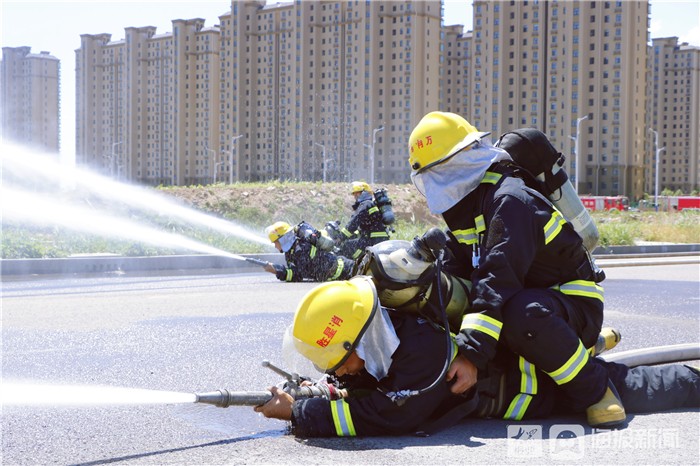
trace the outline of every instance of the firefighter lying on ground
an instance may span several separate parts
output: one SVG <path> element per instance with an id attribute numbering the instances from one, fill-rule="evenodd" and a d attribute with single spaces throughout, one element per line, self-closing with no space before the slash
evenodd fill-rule
<path id="1" fill-rule="evenodd" d="M 352 277 L 354 266 L 354 261 L 331 252 L 333 241 L 325 236 L 306 222 L 302 222 L 293 227 L 285 222 L 277 222 L 266 228 L 266 233 L 277 249 L 285 255 L 286 266 L 269 263 L 264 267 L 265 270 L 276 275 L 279 280 L 289 282 L 297 282 L 305 280 L 316 281 L 343 280 Z"/>
<path id="2" fill-rule="evenodd" d="M 598 283 L 605 277 L 593 264 L 581 237 L 552 204 L 536 189 L 526 184 L 527 175 L 514 164 L 509 153 L 492 145 L 486 137 L 490 133 L 480 132 L 462 117 L 453 113 L 430 112 L 417 124 L 409 138 L 409 159 L 412 182 L 425 197 L 432 213 L 442 215 L 457 245 L 451 272 L 472 281 L 472 311 L 465 316 L 456 340 L 460 351 L 450 370 L 450 376 L 456 379 L 454 390 L 460 392 L 468 389 L 477 382 L 477 372 L 485 370 L 501 348 L 518 356 L 529 369 L 535 368 L 548 376 L 570 400 L 575 410 L 586 410 L 589 425 L 596 427 L 611 427 L 626 420 L 624 407 L 615 393 L 609 368 L 588 358 L 586 349 L 594 344 L 600 332 L 603 319 L 603 289 Z M 527 411 L 538 408 L 527 401 L 536 394 L 535 387 L 523 386 L 522 391 L 509 412 L 511 420 L 527 417 Z"/>
<path id="3" fill-rule="evenodd" d="M 447 365 L 454 356 L 454 346 L 443 329 L 426 318 L 386 308 L 380 304 L 376 287 L 371 277 L 359 275 L 347 281 L 339 281 L 318 285 L 304 297 L 295 314 L 294 321 L 288 333 L 296 349 L 319 369 L 338 378 L 340 387 L 348 390 L 348 397 L 331 401 L 321 398 L 295 400 L 280 388 L 270 387 L 273 397 L 267 404 L 253 408 L 267 417 L 291 421 L 295 435 L 305 437 L 372 436 L 397 435 L 420 432 L 429 434 L 467 417 L 491 417 L 508 418 L 514 402 L 530 404 L 522 419 L 543 417 L 555 412 L 571 412 L 571 401 L 549 375 L 528 365 L 521 366 L 522 359 L 500 344 L 499 353 L 478 371 L 479 382 L 464 394 L 453 394 L 454 381 L 445 376 Z M 630 412 L 651 412 L 684 407 L 700 407 L 700 373 L 683 365 L 631 368 L 592 357 L 589 363 L 604 371 Z M 533 388 L 528 396 L 521 393 L 523 384 Z"/>
<path id="4" fill-rule="evenodd" d="M 376 202 L 371 187 L 365 182 L 356 181 L 351 184 L 351 193 L 356 201 L 353 205 L 353 215 L 344 227 L 340 229 L 340 234 L 338 247 L 341 255 L 356 260 L 364 252 L 365 248 L 390 239 L 382 212 Z"/>

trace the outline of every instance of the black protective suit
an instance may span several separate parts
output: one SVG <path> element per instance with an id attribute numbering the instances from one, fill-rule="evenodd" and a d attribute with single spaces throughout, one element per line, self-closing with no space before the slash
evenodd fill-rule
<path id="1" fill-rule="evenodd" d="M 303 221 L 297 228 L 297 237 L 291 248 L 285 253 L 286 267 L 275 264 L 276 276 L 280 281 L 297 282 L 305 280 L 322 282 L 333 280 L 346 280 L 353 276 L 354 262 L 347 258 L 322 249 L 313 243 L 311 239 L 315 235 L 320 236 L 321 233 Z M 310 235 L 304 235 L 307 231 Z"/>
<path id="2" fill-rule="evenodd" d="M 353 215 L 346 225 L 341 231 L 345 238 L 340 247 L 340 254 L 355 260 L 363 253 L 366 247 L 375 245 L 390 238 L 386 227 L 383 221 L 381 212 L 375 201 L 372 193 L 364 190 L 358 197 L 357 201 L 353 205 Z"/>
<path id="3" fill-rule="evenodd" d="M 347 399 L 331 401 L 322 398 L 300 399 L 293 403 L 292 423 L 295 435 L 306 437 L 363 436 L 397 435 L 414 433 L 441 424 L 441 420 L 450 419 L 455 422 L 464 417 L 504 417 L 511 404 L 511 400 L 521 396 L 522 373 L 518 356 L 504 350 L 479 373 L 479 383 L 465 396 L 456 396 L 450 392 L 450 385 L 441 374 L 447 352 L 445 333 L 423 319 L 389 310 L 391 320 L 400 342 L 386 377 L 378 382 L 364 370 L 359 375 L 342 377 L 341 385 L 351 393 Z M 594 358 L 591 363 L 600 368 L 615 385 L 628 412 L 646 412 L 700 406 L 700 373 L 682 365 L 631 368 Z M 539 381 L 539 389 L 529 402 L 525 419 L 546 417 L 554 412 L 572 412 L 570 401 L 549 377 L 540 371 L 533 371 L 536 386 Z M 384 393 L 404 390 L 419 390 L 431 385 L 438 377 L 440 381 L 434 388 L 407 400 L 402 405 L 393 401 Z M 455 411 L 459 414 L 459 418 L 450 418 Z"/>
<path id="4" fill-rule="evenodd" d="M 599 365 L 589 364 L 589 356 L 586 350 L 594 345 L 603 321 L 603 290 L 579 235 L 546 198 L 526 185 L 514 166 L 502 162 L 491 166 L 478 187 L 442 215 L 453 235 L 450 246 L 455 259 L 446 267 L 451 273 L 472 279 L 472 311 L 465 315 L 457 341 L 460 352 L 481 370 L 495 357 L 499 345 L 524 358 L 524 362 L 546 372 L 571 399 L 575 409 L 583 409 L 599 401 L 605 392 L 608 375 Z M 523 419 L 528 406 L 524 403 L 513 407 L 512 419 Z M 523 387 L 523 395 L 535 395 L 536 387 Z"/>

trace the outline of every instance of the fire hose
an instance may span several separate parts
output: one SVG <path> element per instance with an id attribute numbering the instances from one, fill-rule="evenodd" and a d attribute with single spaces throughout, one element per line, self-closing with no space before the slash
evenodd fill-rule
<path id="1" fill-rule="evenodd" d="M 644 365 L 654 365 L 677 362 L 700 360 L 700 343 L 686 343 L 682 344 L 645 348 L 609 354 L 601 357 L 607 361 L 624 364 L 630 367 L 634 367 Z"/>
<path id="2" fill-rule="evenodd" d="M 654 365 L 696 360 L 700 360 L 700 343 L 685 343 L 682 344 L 652 347 L 607 354 L 600 357 L 609 362 L 614 362 L 624 364 L 630 367 L 645 365 Z M 232 391 L 224 389 L 200 393 L 195 393 L 195 402 L 213 405 L 224 408 L 231 406 L 257 406 L 267 403 L 272 397 L 272 393 L 268 391 Z M 297 374 L 291 374 L 273 365 L 267 361 L 262 361 L 264 366 L 283 376 L 287 379 L 284 390 L 295 399 L 318 397 L 333 400 L 347 397 L 347 392 L 328 384 L 322 383 L 301 386 L 302 378 Z"/>

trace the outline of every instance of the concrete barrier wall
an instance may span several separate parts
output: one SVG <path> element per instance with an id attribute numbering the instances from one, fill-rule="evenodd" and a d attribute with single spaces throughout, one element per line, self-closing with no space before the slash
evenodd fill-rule
<path id="1" fill-rule="evenodd" d="M 89 256 L 49 259 L 0 259 L 0 276 L 84 274 L 95 274 L 113 272 L 174 271 L 201 270 L 210 270 L 214 273 L 254 273 L 262 271 L 262 267 L 252 263 L 227 257 L 212 255 L 175 255 L 167 256 L 132 257 L 114 256 Z M 671 244 L 667 245 L 619 246 L 606 248 L 598 247 L 594 252 L 594 257 L 602 257 L 659 254 L 668 255 L 694 253 L 700 253 L 700 244 Z M 280 264 L 285 264 L 284 256 L 278 252 L 267 254 L 246 254 L 240 256 L 254 258 Z"/>
<path id="2" fill-rule="evenodd" d="M 21 275 L 87 274 L 95 273 L 118 272 L 162 271 L 213 269 L 233 273 L 253 273 L 262 271 L 262 267 L 253 263 L 226 257 L 211 255 L 175 255 L 167 256 L 132 257 L 114 256 L 93 256 L 47 259 L 8 259 L 0 260 L 0 272 L 2 276 Z M 285 264 L 284 255 L 277 253 L 271 254 L 257 254 L 241 255 L 245 257 L 250 257 L 275 263 Z"/>
<path id="3" fill-rule="evenodd" d="M 618 255 L 641 254 L 662 254 L 685 253 L 695 253 L 700 252 L 700 244 L 656 244 L 652 245 L 619 246 L 597 247 L 593 252 L 594 257 L 606 256 L 611 254 Z"/>

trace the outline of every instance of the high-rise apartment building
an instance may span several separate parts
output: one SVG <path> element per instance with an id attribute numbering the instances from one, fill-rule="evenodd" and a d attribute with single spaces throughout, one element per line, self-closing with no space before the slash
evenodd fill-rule
<path id="1" fill-rule="evenodd" d="M 465 32 L 463 26 L 442 26 L 442 1 L 297 0 L 269 5 L 264 1 L 233 1 L 216 26 L 205 28 L 203 19 L 173 20 L 173 32 L 158 35 L 153 27 L 127 28 L 125 40 L 110 42 L 110 35 L 83 35 L 77 62 L 77 160 L 119 177 L 150 184 L 183 184 L 281 179 L 332 181 L 362 178 L 372 182 L 408 182 L 406 144 L 412 128 L 426 112 L 438 109 L 462 114 L 480 129 L 491 131 L 494 136 L 519 127 L 534 126 L 545 132 L 566 156 L 566 169 L 581 194 L 624 194 L 635 200 L 649 191 L 651 132 L 651 95 L 650 51 L 648 44 L 649 5 L 647 1 L 474 1 L 473 31 Z M 667 73 L 682 61 L 697 76 L 697 59 L 680 58 L 682 47 L 671 58 L 659 64 L 657 73 Z M 687 163 L 697 180 L 697 129 L 690 128 L 687 140 Z M 697 108 L 697 77 L 685 83 L 692 108 Z M 697 121 L 697 111 L 688 110 L 685 126 Z"/>
<path id="2" fill-rule="evenodd" d="M 225 153 L 236 152 L 234 167 L 225 162 L 224 171 L 233 170 L 235 180 L 296 179 L 345 180 L 362 177 L 369 180 L 406 181 L 406 140 L 412 126 L 423 113 L 439 106 L 441 1 L 296 1 L 282 5 L 264 6 L 265 2 L 232 2 L 230 21 L 222 21 L 222 141 L 219 149 Z"/>
<path id="3" fill-rule="evenodd" d="M 111 42 L 109 34 L 81 35 L 81 49 L 76 51 L 76 75 L 77 162 L 110 174 L 118 179 L 135 180 L 145 184 L 183 185 L 213 182 L 216 168 L 213 155 L 219 139 L 219 44 L 220 32 L 217 27 L 205 28 L 203 19 L 173 20 L 173 33 L 157 35 L 154 27 L 126 28 L 124 40 Z"/>
<path id="4" fill-rule="evenodd" d="M 38 54 L 31 53 L 31 47 L 3 47 L 2 52 L 0 106 L 3 138 L 51 153 L 59 153 L 59 134 L 60 129 L 59 110 L 60 95 L 59 91 L 60 71 L 60 61 L 48 52 L 43 51 Z"/>
<path id="5" fill-rule="evenodd" d="M 646 164 L 647 168 L 644 183 L 645 193 L 656 193 L 657 189 L 656 159 L 658 154 L 658 189 L 680 190 L 685 193 L 700 190 L 700 108 L 700 47 L 691 46 L 686 43 L 679 44 L 677 37 L 652 39 L 650 74 L 648 97 L 649 101 L 648 124 L 652 133 L 656 133 L 651 141 L 651 148 L 647 151 Z"/>
<path id="6" fill-rule="evenodd" d="M 472 83 L 473 79 L 472 72 L 475 65 L 472 55 L 471 45 L 473 36 L 471 31 L 465 32 L 463 25 L 452 25 L 444 28 L 443 35 L 443 59 L 441 89 L 441 109 L 455 113 L 470 118 L 473 113 L 470 103 L 473 89 Z"/>
<path id="7" fill-rule="evenodd" d="M 472 121 L 478 128 L 500 134 L 510 129 L 529 126 L 540 128 L 567 157 L 566 169 L 579 192 L 603 195 L 625 194 L 635 198 L 641 196 L 647 135 L 646 128 L 646 82 L 648 1 L 512 1 L 508 2 L 474 1 Z"/>
<path id="8" fill-rule="evenodd" d="M 440 108 L 442 5 L 440 1 L 297 1 L 265 7 L 265 1 L 233 2 L 231 11 L 220 16 L 220 25 L 206 29 L 201 19 L 173 21 L 173 32 L 157 36 L 154 28 L 126 28 L 126 40 L 110 42 L 110 34 L 84 35 L 77 56 L 77 162 L 96 167 L 115 176 L 150 184 L 185 184 L 224 181 L 286 179 L 346 180 L 359 178 L 407 182 L 406 140 L 413 126 L 425 112 Z"/>

